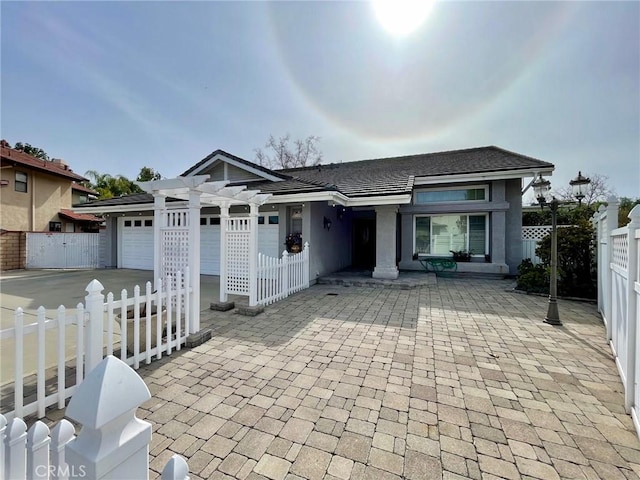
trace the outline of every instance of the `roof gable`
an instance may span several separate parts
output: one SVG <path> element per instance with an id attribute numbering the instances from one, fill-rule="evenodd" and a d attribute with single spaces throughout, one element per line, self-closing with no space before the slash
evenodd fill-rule
<path id="1" fill-rule="evenodd" d="M 275 182 L 284 180 L 289 177 L 262 166 L 230 154 L 222 150 L 218 149 L 190 168 L 181 174 L 181 176 L 190 176 L 206 174 L 211 175 L 211 181 L 227 180 L 232 182 L 245 181 L 252 181 L 267 180 Z"/>

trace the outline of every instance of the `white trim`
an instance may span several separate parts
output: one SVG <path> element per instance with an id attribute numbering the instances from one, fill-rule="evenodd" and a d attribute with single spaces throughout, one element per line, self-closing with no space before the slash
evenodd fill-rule
<path id="1" fill-rule="evenodd" d="M 414 189 L 413 194 L 413 199 L 412 204 L 417 206 L 451 204 L 472 203 L 489 202 L 489 185 L 484 183 L 474 185 L 454 186 L 438 188 L 422 188 Z M 483 189 L 485 193 L 485 198 L 478 200 L 447 200 L 432 202 L 418 202 L 416 201 L 418 193 L 431 192 L 454 191 L 475 190 L 479 190 Z"/>
<path id="2" fill-rule="evenodd" d="M 405 204 L 411 204 L 412 195 L 409 192 L 408 194 L 379 196 L 359 197 L 349 199 L 349 200 L 345 206 L 355 207 L 360 206 L 394 205 Z"/>
<path id="3" fill-rule="evenodd" d="M 454 213 L 432 214 L 433 213 L 425 214 L 413 214 L 413 232 L 412 236 L 413 240 L 413 247 L 412 254 L 417 253 L 416 248 L 416 220 L 418 217 L 422 218 L 426 217 L 430 218 L 444 216 L 467 216 L 467 226 L 465 250 L 469 250 L 469 240 L 470 236 L 469 232 L 470 224 L 468 220 L 469 216 L 485 216 L 485 252 L 480 254 L 474 253 L 471 257 L 483 257 L 489 253 L 490 249 L 489 240 L 490 242 L 490 229 L 489 212 L 484 212 L 480 213 L 476 212 L 470 212 L 468 213 Z M 418 253 L 419 256 L 426 257 L 433 257 L 442 256 L 442 254 L 434 253 Z M 431 237 L 431 229 L 432 223 L 430 220 L 430 239 Z"/>
<path id="4" fill-rule="evenodd" d="M 416 176 L 414 182 L 414 186 L 442 184 L 447 183 L 475 183 L 484 181 L 522 178 L 541 174 L 551 176 L 555 167 L 549 167 L 544 169 L 538 168 L 534 168 L 508 171 L 504 172 L 496 171 L 457 174 L 434 176 Z"/>
<path id="5" fill-rule="evenodd" d="M 276 204 L 299 203 L 319 201 L 332 201 L 339 205 L 346 206 L 350 199 L 341 193 L 334 191 L 322 191 L 320 192 L 312 192 L 278 195 L 276 194 L 272 195 L 270 199 L 265 202 L 267 204 Z"/>
<path id="6" fill-rule="evenodd" d="M 228 157 L 222 153 L 218 153 L 196 169 L 187 176 L 193 176 L 209 168 L 214 163 L 219 160 L 232 165 L 236 167 L 263 178 L 269 180 L 276 182 L 283 181 L 283 179 L 277 176 L 269 174 L 261 170 L 257 169 Z M 227 171 L 225 166 L 225 179 L 227 176 Z"/>

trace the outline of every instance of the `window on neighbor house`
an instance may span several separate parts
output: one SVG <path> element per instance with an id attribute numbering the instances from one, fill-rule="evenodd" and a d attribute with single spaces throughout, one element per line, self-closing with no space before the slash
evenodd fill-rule
<path id="1" fill-rule="evenodd" d="M 49 222 L 49 231 L 52 232 L 61 232 L 62 228 L 62 223 L 60 222 Z"/>
<path id="2" fill-rule="evenodd" d="M 22 172 L 15 172 L 15 191 L 20 192 L 27 192 L 27 183 L 28 177 L 26 173 Z"/>
<path id="3" fill-rule="evenodd" d="M 463 215 L 446 215 L 416 216 L 414 232 L 414 252 L 424 255 L 449 256 L 452 251 L 470 251 L 475 255 L 485 255 L 488 251 L 487 235 L 488 231 L 488 215 L 484 214 Z"/>
<path id="4" fill-rule="evenodd" d="M 417 191 L 414 198 L 414 204 L 421 204 L 444 203 L 464 201 L 484 201 L 488 199 L 487 190 L 486 186 L 481 187 L 467 188 L 451 188 L 445 189 Z"/>

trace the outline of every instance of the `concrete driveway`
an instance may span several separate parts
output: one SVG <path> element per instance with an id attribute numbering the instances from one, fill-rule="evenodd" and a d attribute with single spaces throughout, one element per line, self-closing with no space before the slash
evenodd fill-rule
<path id="1" fill-rule="evenodd" d="M 139 285 L 144 295 L 146 281 L 152 281 L 153 272 L 148 271 L 124 269 L 101 269 L 97 270 L 25 270 L 2 272 L 0 295 L 0 329 L 11 328 L 14 324 L 14 310 L 20 306 L 25 312 L 24 323 L 29 324 L 37 321 L 36 311 L 41 306 L 46 308 L 46 318 L 56 318 L 58 306 L 63 305 L 67 308 L 67 315 L 74 315 L 78 303 L 84 303 L 86 294 L 85 288 L 94 279 L 99 280 L 105 288 L 103 292 L 105 296 L 112 291 L 116 299 L 120 297 L 121 289 L 126 289 L 130 298 L 135 286 Z M 11 382 L 14 376 L 14 341 L 4 339 L 0 344 L 0 385 Z M 218 301 L 219 289 L 219 277 L 202 275 L 200 310 L 208 310 L 210 301 Z M 28 335 L 25 339 L 25 354 L 24 361 L 25 375 L 35 372 L 37 363 L 36 354 L 37 350 L 35 335 Z M 57 357 L 57 340 L 55 331 L 49 330 L 46 335 L 45 355 L 47 367 L 55 366 Z M 75 357 L 75 329 L 71 327 L 67 329 L 67 358 Z"/>
<path id="2" fill-rule="evenodd" d="M 213 339 L 191 350 L 183 350 L 139 370 L 154 396 L 137 413 L 153 424 L 151 467 L 156 477 L 174 452 L 187 457 L 193 479 L 233 478 L 246 479 L 527 479 L 637 479 L 640 474 L 640 442 L 623 407 L 622 387 L 604 333 L 603 325 L 593 305 L 560 300 L 563 328 L 543 324 L 547 299 L 508 292 L 509 282 L 501 281 L 438 278 L 437 284 L 409 290 L 363 287 L 315 286 L 271 306 L 254 319 L 227 313 L 211 312 L 208 322 L 214 330 Z"/>

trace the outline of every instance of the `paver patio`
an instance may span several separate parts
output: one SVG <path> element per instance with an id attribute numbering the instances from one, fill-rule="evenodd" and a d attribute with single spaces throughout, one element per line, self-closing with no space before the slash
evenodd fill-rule
<path id="1" fill-rule="evenodd" d="M 437 284 L 409 290 L 318 285 L 271 306 L 255 318 L 212 312 L 214 339 L 196 348 L 175 353 L 139 370 L 154 396 L 137 413 L 154 425 L 151 468 L 156 476 L 174 452 L 187 457 L 192 478 L 295 479 L 441 479 L 547 479 L 568 478 L 637 479 L 640 474 L 640 442 L 623 407 L 622 387 L 594 305 L 560 300 L 563 328 L 543 324 L 547 299 L 508 292 L 510 281 L 439 278 Z"/>

